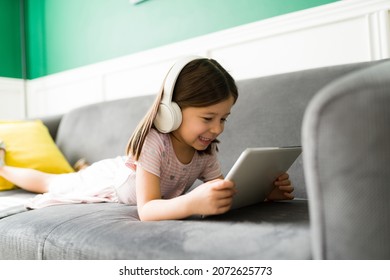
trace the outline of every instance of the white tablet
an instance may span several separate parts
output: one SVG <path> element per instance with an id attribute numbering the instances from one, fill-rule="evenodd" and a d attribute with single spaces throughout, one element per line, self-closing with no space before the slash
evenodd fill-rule
<path id="1" fill-rule="evenodd" d="M 276 178 L 286 172 L 301 153 L 302 149 L 294 146 L 294 147 L 250 148 L 248 148 L 242 153 L 225 178 L 235 182 L 237 192 L 233 199 L 233 204 L 231 210 L 264 201 L 267 196 L 274 187 L 274 182 Z"/>

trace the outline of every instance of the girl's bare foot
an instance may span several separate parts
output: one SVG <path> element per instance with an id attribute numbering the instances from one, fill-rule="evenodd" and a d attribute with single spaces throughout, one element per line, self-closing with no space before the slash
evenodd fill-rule
<path id="1" fill-rule="evenodd" d="M 90 165 L 86 160 L 85 158 L 82 158 L 80 159 L 75 163 L 73 167 L 76 170 L 74 171 L 79 171 L 83 169 L 84 169 Z"/>

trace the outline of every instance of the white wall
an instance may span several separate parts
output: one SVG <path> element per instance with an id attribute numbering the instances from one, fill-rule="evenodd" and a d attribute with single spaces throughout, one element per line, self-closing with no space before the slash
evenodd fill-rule
<path id="1" fill-rule="evenodd" d="M 179 57 L 190 54 L 197 54 L 215 58 L 238 80 L 324 66 L 381 59 L 390 57 L 390 0 L 347 0 L 268 19 L 150 50 L 111 60 L 28 81 L 25 85 L 25 93 L 19 92 L 14 95 L 7 91 L 7 82 L 0 81 L 0 118 L 12 118 L 37 117 L 62 113 L 85 104 L 139 95 L 156 93 L 160 87 L 165 74 L 173 62 Z M 19 89 L 19 85 L 15 84 L 15 88 Z M 2 104 L 6 100 L 6 105 Z"/>

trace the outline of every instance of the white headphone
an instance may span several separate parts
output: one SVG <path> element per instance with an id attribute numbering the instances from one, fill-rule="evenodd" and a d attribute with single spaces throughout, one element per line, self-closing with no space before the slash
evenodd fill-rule
<path id="1" fill-rule="evenodd" d="M 182 121 L 182 115 L 181 110 L 177 103 L 172 101 L 172 97 L 175 86 L 176 81 L 180 73 L 187 64 L 194 60 L 204 58 L 199 56 L 190 56 L 182 59 L 178 61 L 173 65 L 168 74 L 165 80 L 163 91 L 163 94 L 156 117 L 154 121 L 154 125 L 156 129 L 163 133 L 168 133 L 173 131 L 177 129 L 180 125 Z"/>

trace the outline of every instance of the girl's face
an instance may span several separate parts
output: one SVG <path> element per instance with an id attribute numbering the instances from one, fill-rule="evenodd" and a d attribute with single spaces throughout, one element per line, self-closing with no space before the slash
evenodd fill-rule
<path id="1" fill-rule="evenodd" d="M 180 142 L 180 148 L 200 150 L 205 150 L 223 131 L 226 120 L 229 115 L 235 99 L 231 96 L 230 98 L 217 104 L 205 107 L 189 107 L 182 109 L 182 122 L 180 126 L 176 131 L 172 132 L 173 136 Z"/>

